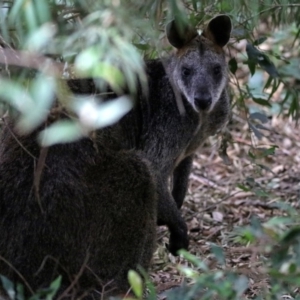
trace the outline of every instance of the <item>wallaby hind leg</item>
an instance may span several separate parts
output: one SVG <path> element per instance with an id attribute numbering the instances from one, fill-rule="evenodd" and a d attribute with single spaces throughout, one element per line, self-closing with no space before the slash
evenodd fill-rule
<path id="1" fill-rule="evenodd" d="M 97 273 L 100 278 L 113 279 L 112 286 L 119 288 L 112 293 L 125 293 L 129 286 L 127 278 L 127 274 L 130 269 L 137 270 L 138 265 L 147 270 L 150 264 L 156 241 L 156 213 L 157 207 L 156 186 L 151 171 L 147 162 L 141 157 L 132 152 L 118 152 L 117 156 L 109 154 L 105 161 L 102 156 L 98 161 L 95 167 L 91 168 L 88 177 L 92 182 L 92 185 L 97 187 L 94 192 L 100 200 L 105 193 L 105 202 L 102 202 L 98 208 L 95 207 L 95 215 L 99 210 L 99 224 L 95 224 L 93 229 L 95 233 L 99 231 L 98 245 L 95 243 L 95 250 L 98 246 L 98 252 L 94 256 L 95 259 L 93 268 Z"/>
<path id="2" fill-rule="evenodd" d="M 188 182 L 189 176 L 191 172 L 194 155 L 192 155 L 187 157 L 183 160 L 180 163 L 175 169 L 173 173 L 173 182 L 172 195 L 177 205 L 177 206 L 179 210 L 182 206 L 187 190 L 188 186 Z"/>
<path id="3" fill-rule="evenodd" d="M 170 233 L 169 250 L 173 255 L 177 255 L 178 250 L 183 249 L 188 249 L 189 241 L 188 242 L 187 226 L 179 211 L 173 198 L 169 191 L 168 186 L 160 177 L 157 182 L 158 195 L 157 218 L 157 225 L 164 225 L 168 226 Z"/>

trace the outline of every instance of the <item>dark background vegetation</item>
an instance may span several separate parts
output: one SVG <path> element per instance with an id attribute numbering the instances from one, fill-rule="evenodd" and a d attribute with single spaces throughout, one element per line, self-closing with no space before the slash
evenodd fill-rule
<path id="1" fill-rule="evenodd" d="M 125 84 L 134 95 L 137 79 L 144 84 L 146 79 L 143 69 L 143 60 L 166 56 L 172 50 L 166 41 L 164 28 L 168 21 L 175 18 L 180 24 L 189 23 L 201 30 L 206 22 L 219 13 L 227 14 L 232 18 L 233 26 L 232 37 L 227 49 L 233 112 L 230 124 L 220 137 L 210 139 L 196 160 L 190 186 L 190 193 L 183 210 L 189 225 L 192 240 L 190 252 L 195 256 L 186 253 L 178 261 L 166 256 L 160 246 L 155 254 L 152 278 L 158 294 L 174 285 L 183 284 L 181 288 L 169 291 L 169 299 L 250 299 L 300 299 L 298 288 L 300 284 L 299 170 L 300 166 L 299 150 L 300 138 L 298 131 L 300 80 L 300 1 L 242 0 L 190 1 L 160 0 L 0 0 L 0 126 L 8 112 L 17 116 L 17 128 L 27 134 L 45 121 L 57 99 L 57 107 L 67 109 L 71 118 L 67 120 L 58 120 L 40 134 L 40 143 L 45 146 L 61 142 L 73 141 L 93 130 L 114 123 L 132 107 L 131 98 L 121 94 Z M 101 103 L 101 95 L 82 97 L 73 94 L 64 83 L 65 78 L 96 77 L 99 88 L 109 85 L 119 96 L 109 103 Z M 164 243 L 164 230 L 160 236 L 160 244 Z M 174 268 L 174 263 L 179 264 L 180 273 Z M 4 285 L 9 288 L 9 283 L 2 278 Z M 155 298 L 153 291 L 149 297 Z"/>

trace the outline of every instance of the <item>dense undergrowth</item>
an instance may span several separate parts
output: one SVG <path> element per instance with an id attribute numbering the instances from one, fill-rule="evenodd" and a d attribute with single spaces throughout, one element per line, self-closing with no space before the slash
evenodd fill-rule
<path id="1" fill-rule="evenodd" d="M 299 115 L 300 69 L 299 36 L 300 4 L 296 1 L 198 1 L 100 1 L 0 0 L 0 96 L 0 112 L 2 116 L 9 111 L 18 115 L 18 125 L 26 134 L 44 122 L 57 94 L 58 104 L 68 109 L 74 118 L 68 123 L 59 120 L 48 128 L 40 140 L 46 145 L 78 139 L 78 127 L 83 132 L 108 125 L 116 121 L 129 110 L 132 105 L 130 98 L 121 96 L 123 87 L 127 86 L 134 95 L 136 81 L 145 82 L 142 59 L 161 57 L 171 50 L 165 39 L 164 29 L 167 22 L 173 18 L 182 23 L 190 22 L 200 30 L 205 22 L 218 13 L 227 13 L 232 19 L 234 27 L 228 49 L 228 66 L 230 71 L 233 115 L 231 123 L 220 138 L 210 140 L 216 150 L 213 156 L 208 153 L 209 142 L 200 153 L 191 180 L 190 195 L 184 208 L 194 243 L 189 254 L 183 252 L 179 269 L 181 276 L 180 286 L 160 296 L 172 299 L 299 299 L 300 263 L 299 190 L 299 173 L 287 172 L 287 180 L 295 180 L 282 192 L 278 193 L 278 187 L 284 183 L 284 179 L 278 175 L 278 165 L 291 166 L 285 163 L 285 151 L 294 155 L 300 144 L 296 128 Z M 110 105 L 111 117 L 101 122 L 85 123 L 84 110 L 94 99 L 75 96 L 64 85 L 63 78 L 97 77 L 99 88 L 109 84 L 119 96 Z M 239 248 L 248 253 L 253 263 L 261 281 L 266 282 L 253 291 L 253 278 L 239 268 L 240 259 L 228 261 L 228 256 L 231 248 Z M 228 176 L 232 179 L 227 186 L 219 181 L 211 185 L 207 183 L 206 177 L 197 176 L 197 172 L 202 173 L 207 169 L 214 174 L 214 164 L 203 167 L 205 159 L 201 156 L 233 165 L 222 179 L 226 183 Z M 267 207 L 273 214 L 266 214 L 258 210 L 247 211 L 247 219 L 243 214 L 243 207 L 231 215 L 236 206 L 229 200 L 240 193 L 245 204 L 255 207 Z M 225 222 L 226 230 L 221 229 L 214 242 L 214 234 L 208 234 L 202 245 L 196 233 L 205 222 L 214 228 Z M 21 284 L 15 286 L 5 278 L 1 277 L 3 286 L 12 299 L 24 299 Z M 222 192 L 222 197 L 214 192 L 208 194 L 219 201 L 203 200 L 204 195 L 196 196 L 194 182 Z M 52 299 L 59 286 L 59 277 L 47 290 L 38 292 L 31 299 L 47 298 Z M 138 298 L 142 297 L 142 286 L 137 274 L 131 273 L 130 282 Z M 153 280 L 155 287 L 148 287 L 147 298 L 155 299 L 159 293 L 158 280 Z M 99 117 L 108 107 L 101 104 L 90 106 Z M 200 206 L 203 211 L 201 217 L 195 216 Z M 207 248 L 199 254 L 199 244 Z M 211 223 L 207 222 L 205 213 L 213 219 Z M 226 221 L 233 215 L 234 219 L 231 223 Z M 58 131 L 65 133 L 56 138 Z M 195 211 L 192 218 L 188 210 Z M 234 177 L 237 168 L 240 173 Z M 153 265 L 158 265 L 155 257 Z M 75 105 L 80 100 L 81 105 Z"/>

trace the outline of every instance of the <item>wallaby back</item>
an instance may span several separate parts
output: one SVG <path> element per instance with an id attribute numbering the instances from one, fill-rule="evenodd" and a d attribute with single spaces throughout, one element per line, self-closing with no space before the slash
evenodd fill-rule
<path id="1" fill-rule="evenodd" d="M 98 288 L 99 292 L 105 285 L 105 291 L 113 289 L 113 293 L 126 292 L 128 288 L 127 273 L 129 269 L 137 269 L 138 264 L 146 270 L 149 266 L 155 243 L 156 207 L 156 187 L 149 164 L 140 154 L 126 151 L 113 152 L 99 145 L 97 153 L 91 140 L 85 139 L 75 143 L 54 146 L 40 151 L 35 134 L 25 137 L 12 134 L 12 130 L 8 125 L 3 131 L 0 142 L 0 255 L 0 274 L 16 282 L 26 283 L 32 290 L 48 286 L 59 274 L 63 274 L 63 283 L 60 293 L 74 282 L 67 294 L 75 297 Z M 45 154 L 45 160 L 39 181 L 38 195 L 36 198 L 35 175 L 38 169 L 38 159 Z"/>

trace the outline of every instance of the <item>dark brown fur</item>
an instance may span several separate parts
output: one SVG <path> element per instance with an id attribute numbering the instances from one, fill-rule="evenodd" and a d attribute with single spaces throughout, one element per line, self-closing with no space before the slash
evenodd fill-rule
<path id="1" fill-rule="evenodd" d="M 75 143 L 53 146 L 48 149 L 45 163 L 40 180 L 39 197 L 35 198 L 34 177 L 37 159 L 41 153 L 34 134 L 25 137 L 18 136 L 19 144 L 11 133 L 11 128 L 5 127 L 1 136 L 0 148 L 0 273 L 15 282 L 25 283 L 15 271 L 16 270 L 21 274 L 33 290 L 47 286 L 60 274 L 64 275 L 61 293 L 80 274 L 78 282 L 70 292 L 74 292 L 73 296 L 96 289 L 100 291 L 105 284 L 107 289 L 115 288 L 114 293 L 125 292 L 129 287 L 127 281 L 127 273 L 129 269 L 136 269 L 140 264 L 146 271 L 150 263 L 155 243 L 156 203 L 155 185 L 148 162 L 137 152 L 108 150 L 99 144 L 97 152 L 91 140 L 85 139 Z"/>
<path id="2" fill-rule="evenodd" d="M 6 128 L 2 136 L 0 154 L 0 254 L 25 276 L 33 288 L 48 285 L 53 278 L 65 268 L 64 287 L 69 284 L 85 262 L 90 268 L 85 268 L 79 285 L 85 288 L 99 285 L 95 273 L 104 284 L 111 279 L 120 290 L 127 289 L 126 272 L 140 264 L 145 268 L 149 266 L 155 235 L 156 204 L 158 224 L 166 224 L 170 230 L 170 251 L 175 255 L 179 249 L 188 247 L 187 227 L 179 211 L 185 195 L 194 152 L 208 136 L 216 133 L 227 121 L 229 114 L 229 98 L 227 92 L 227 68 L 224 54 L 215 50 L 214 44 L 221 48 L 228 41 L 231 25 L 228 17 L 220 15 L 204 33 L 204 39 L 195 38 L 187 41 L 175 32 L 168 38 L 179 50 L 189 45 L 191 51 L 185 51 L 179 58 L 176 54 L 164 60 L 146 61 L 146 68 L 149 85 L 149 96 L 139 93 L 136 107 L 119 122 L 113 126 L 97 132 L 97 152 L 90 140 L 84 139 L 79 142 L 65 145 L 59 145 L 49 148 L 39 187 L 39 200 L 34 195 L 33 181 L 36 162 L 16 141 Z M 92 80 L 82 81 L 69 81 L 70 87 L 80 93 L 96 92 Z M 22 144 L 37 158 L 41 151 L 35 141 L 35 135 L 20 139 Z M 0 264 L 0 272 L 16 281 L 21 279 L 2 260 Z M 64 268 L 57 267 L 54 260 L 48 260 L 39 273 L 35 276 L 46 256 L 54 257 Z M 184 76 L 183 67 L 191 68 L 192 76 Z M 169 190 L 169 180 L 173 176 L 173 191 Z M 178 108 L 178 99 L 183 104 L 184 114 Z M 215 65 L 220 67 L 220 74 L 214 74 Z M 158 205 L 153 191 L 158 192 Z M 184 35 L 193 38 L 195 33 Z"/>

